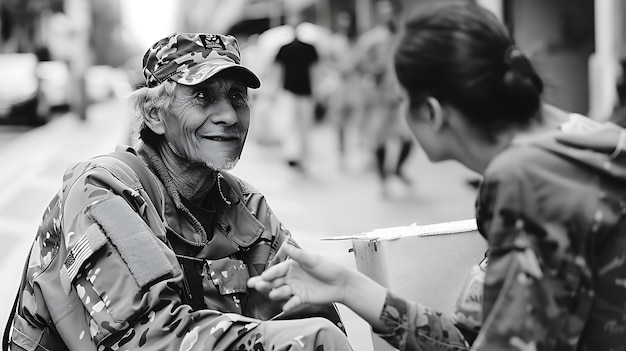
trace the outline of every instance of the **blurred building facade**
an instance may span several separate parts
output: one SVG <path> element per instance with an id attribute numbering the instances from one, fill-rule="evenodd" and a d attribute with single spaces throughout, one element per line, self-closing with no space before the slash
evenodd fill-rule
<path id="1" fill-rule="evenodd" d="M 546 81 L 546 100 L 565 109 L 589 115 L 598 119 L 606 118 L 616 103 L 615 86 L 620 73 L 619 62 L 626 57 L 626 3 L 620 0 L 466 0 L 477 2 L 491 9 L 507 24 L 519 46 L 528 53 Z M 36 52 L 42 56 L 49 55 L 69 62 L 76 77 L 84 72 L 86 66 L 103 65 L 119 66 L 143 50 L 125 30 L 123 17 L 124 5 L 121 0 L 98 1 L 94 0 L 0 0 L 0 52 Z M 341 11 L 350 12 L 354 18 L 354 33 L 359 34 L 375 25 L 374 0 L 181 0 L 173 3 L 174 10 L 161 14 L 173 18 L 174 30 L 222 32 L 244 36 L 262 32 L 285 23 L 285 15 L 290 11 L 300 11 L 306 21 L 331 29 L 335 28 L 335 14 Z M 400 18 L 424 2 L 445 0 L 387 0 L 393 3 Z M 158 18 L 143 18 L 138 14 L 137 20 L 159 22 Z"/>
<path id="2" fill-rule="evenodd" d="M 626 3 L 620 0 L 466 0 L 479 3 L 495 12 L 509 28 L 519 47 L 528 54 L 546 81 L 546 101 L 567 110 L 588 115 L 596 119 L 607 119 L 617 101 L 615 86 L 620 74 L 619 62 L 626 57 Z M 295 9 L 301 11 L 307 21 L 332 29 L 336 26 L 334 13 L 345 11 L 352 13 L 355 19 L 355 33 L 362 33 L 375 24 L 375 0 L 235 0 L 230 6 L 239 8 L 239 16 L 230 16 L 231 25 L 226 31 L 241 35 L 256 33 L 284 24 L 285 14 Z M 422 3 L 441 0 L 391 0 L 400 19 Z M 217 15 L 206 9 L 186 18 L 187 23 L 208 24 Z M 191 8 L 202 0 L 186 0 Z"/>
<path id="3" fill-rule="evenodd" d="M 547 101 L 567 110 L 584 114 L 598 120 L 607 120 L 617 105 L 624 102 L 618 101 L 616 85 L 622 74 L 620 64 L 626 57 L 626 2 L 619 0 L 475 0 L 499 15 L 503 21 L 509 28 L 518 45 L 527 53 L 540 72 L 546 83 L 546 92 L 545 97 Z"/>

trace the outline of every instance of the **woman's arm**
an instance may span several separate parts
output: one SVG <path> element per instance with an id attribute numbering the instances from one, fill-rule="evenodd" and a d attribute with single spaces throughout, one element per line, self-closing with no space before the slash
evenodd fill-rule
<path id="1" fill-rule="evenodd" d="M 319 255 L 285 245 L 280 249 L 291 258 L 266 270 L 262 275 L 249 279 L 248 286 L 266 293 L 273 299 L 283 299 L 288 300 L 282 308 L 287 311 L 304 303 L 318 303 L 338 302 L 347 306 L 369 323 L 374 331 L 393 346 L 402 350 L 417 350 L 422 349 L 451 350 L 468 349 L 467 344 L 460 331 L 456 328 L 452 317 L 397 297 L 390 293 L 382 286 L 360 272 L 346 268 L 337 263 L 324 259 Z"/>

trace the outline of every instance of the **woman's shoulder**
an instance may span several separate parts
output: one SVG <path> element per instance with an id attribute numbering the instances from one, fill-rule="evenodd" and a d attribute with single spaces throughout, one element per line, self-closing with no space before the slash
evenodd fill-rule
<path id="1" fill-rule="evenodd" d="M 498 154 L 489 164 L 484 173 L 484 178 L 495 178 L 510 179 L 524 176 L 532 169 L 539 167 L 544 167 L 551 168 L 551 164 L 554 163 L 554 156 L 542 149 L 530 144 L 516 144 L 508 147 Z"/>
<path id="2" fill-rule="evenodd" d="M 568 173 L 573 168 L 580 168 L 580 160 L 577 162 L 579 150 L 584 149 L 591 150 L 591 148 L 582 147 L 573 142 L 564 142 L 564 139 L 578 138 L 589 139 L 594 131 L 607 128 L 605 124 L 576 113 L 570 113 L 565 120 L 553 129 L 541 132 L 516 137 L 507 148 L 506 148 L 491 161 L 485 172 L 485 176 L 492 176 L 503 175 L 507 177 L 513 177 L 517 175 L 528 175 L 529 170 L 542 170 L 548 173 Z"/>

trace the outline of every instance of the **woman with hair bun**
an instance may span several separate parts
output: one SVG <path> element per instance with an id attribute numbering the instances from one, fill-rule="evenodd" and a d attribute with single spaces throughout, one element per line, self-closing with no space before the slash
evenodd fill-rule
<path id="1" fill-rule="evenodd" d="M 455 160 L 484 176 L 475 206 L 479 230 L 489 244 L 482 296 L 475 299 L 482 302 L 477 325 L 462 312 L 448 315 L 398 297 L 361 273 L 324 260 L 319 255 L 292 248 L 284 249 L 292 259 L 275 266 L 249 281 L 249 286 L 268 292 L 271 298 L 288 299 L 283 309 L 290 309 L 302 303 L 341 302 L 367 320 L 381 337 L 400 350 L 619 350 L 626 345 L 626 131 L 612 123 L 598 123 L 580 115 L 567 113 L 542 102 L 543 84 L 529 60 L 515 44 L 505 28 L 492 13 L 473 3 L 445 3 L 428 6 L 407 22 L 394 57 L 396 74 L 409 102 L 406 119 L 409 128 L 432 161 Z"/>

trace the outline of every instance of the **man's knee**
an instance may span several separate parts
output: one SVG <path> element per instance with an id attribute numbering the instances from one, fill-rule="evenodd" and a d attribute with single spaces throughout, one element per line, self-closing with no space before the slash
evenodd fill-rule
<path id="1" fill-rule="evenodd" d="M 327 319 L 320 317 L 313 317 L 303 319 L 272 321 L 261 322 L 261 325 L 254 331 L 260 335 L 257 341 L 262 343 L 265 349 L 279 350 L 326 351 L 332 350 L 341 351 L 351 351 L 352 349 L 345 334 L 337 326 Z"/>
<path id="2" fill-rule="evenodd" d="M 333 323 L 327 319 L 319 317 L 306 319 L 309 322 L 316 334 L 317 345 L 333 346 L 335 348 L 329 348 L 332 350 L 348 350 L 349 344 L 346 336 L 341 329 L 340 329 Z"/>

